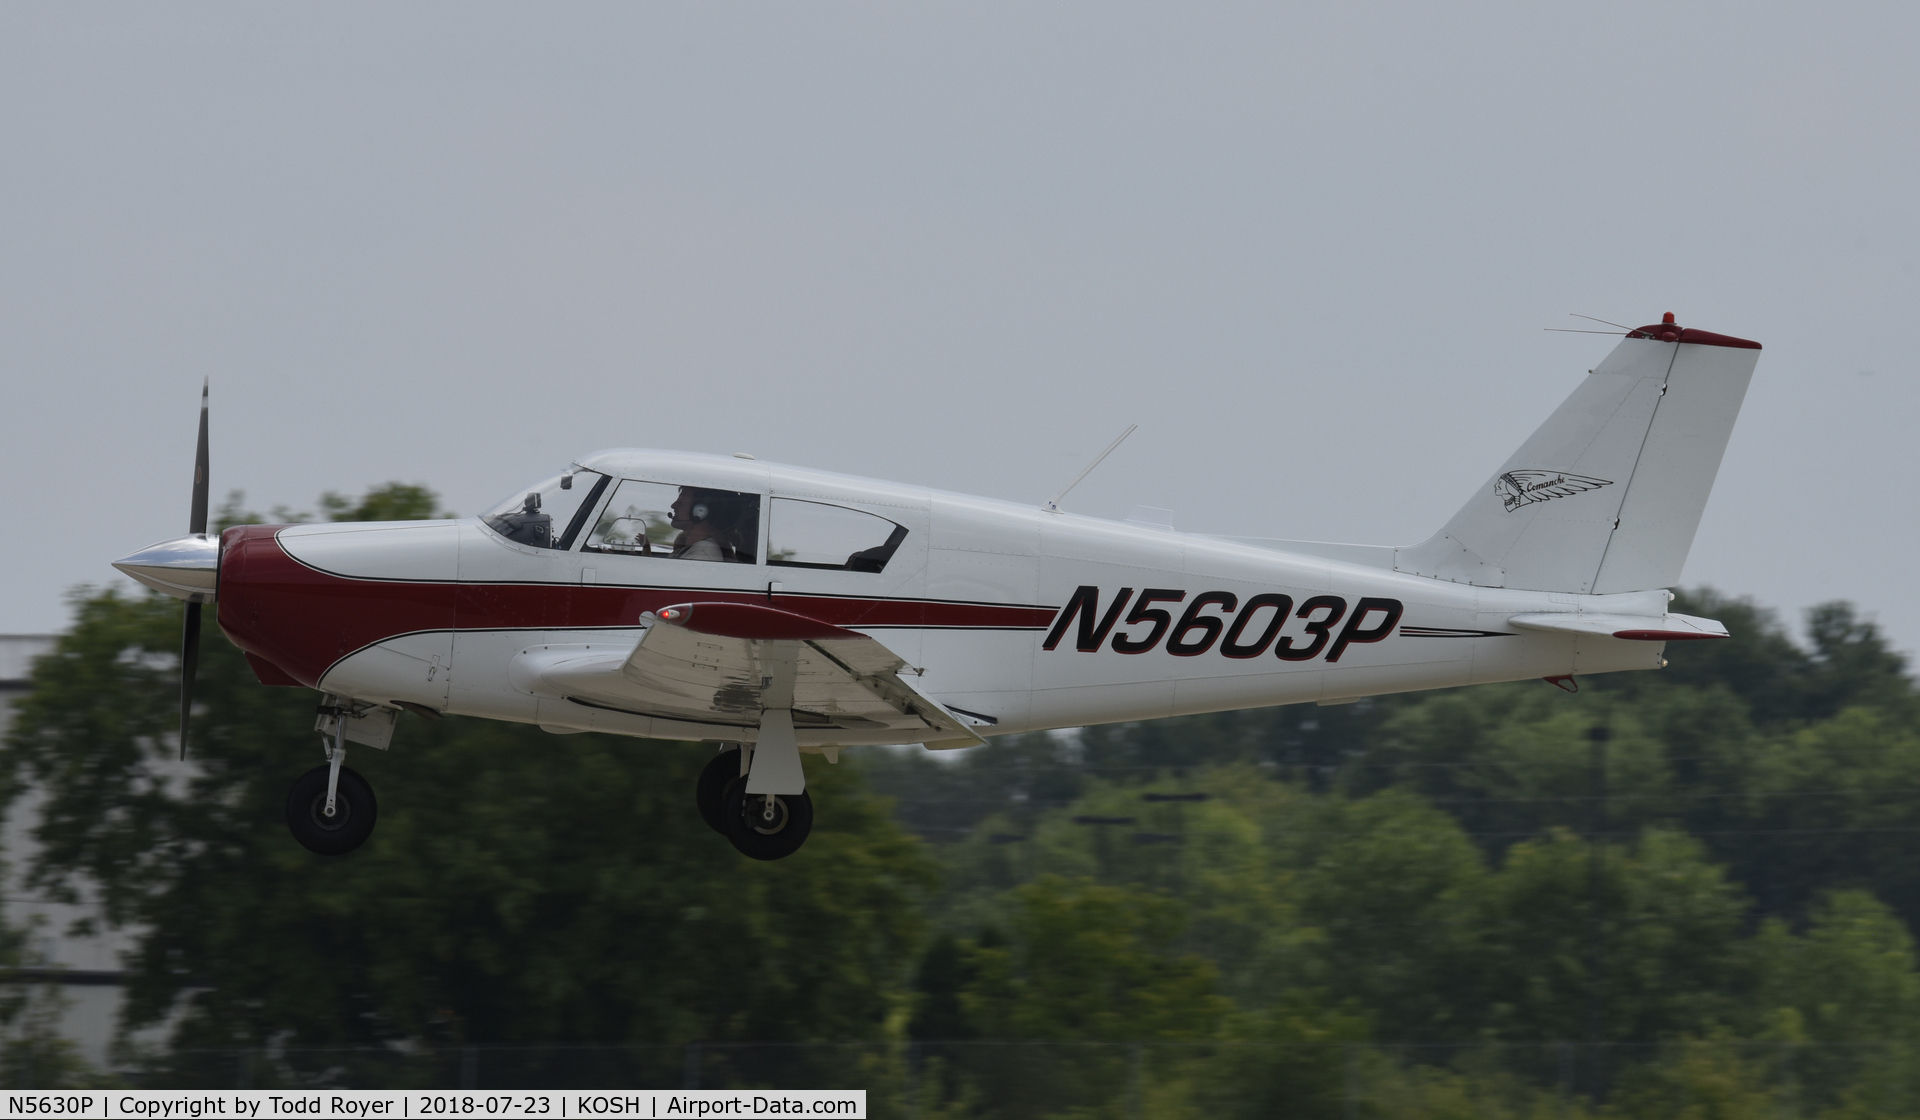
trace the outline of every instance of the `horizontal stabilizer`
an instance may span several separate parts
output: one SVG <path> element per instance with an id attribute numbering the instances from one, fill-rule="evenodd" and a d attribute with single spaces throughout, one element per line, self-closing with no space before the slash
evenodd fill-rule
<path id="1" fill-rule="evenodd" d="M 1638 641 L 1682 641 L 1726 638 L 1730 636 L 1724 625 L 1714 620 L 1672 613 L 1659 616 L 1547 612 L 1516 614 L 1508 620 L 1510 625 L 1523 630 L 1599 635 Z"/>

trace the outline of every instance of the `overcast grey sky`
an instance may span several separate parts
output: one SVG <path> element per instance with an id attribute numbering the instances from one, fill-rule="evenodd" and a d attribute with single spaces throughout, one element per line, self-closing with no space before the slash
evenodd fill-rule
<path id="1" fill-rule="evenodd" d="M 1073 494 L 1069 509 L 1122 518 L 1136 503 L 1170 507 L 1184 530 L 1405 544 L 1430 535 L 1612 346 L 1568 312 L 1639 325 L 1674 310 L 1683 324 L 1761 340 L 1766 348 L 1685 576 L 1783 609 L 1845 596 L 1876 615 L 1904 649 L 1920 648 L 1911 432 L 1920 414 L 1911 337 L 1916 305 L 1916 6 L 1896 4 L 1005 4 L 9 4 L 0 8 L 0 294 L 6 398 L 0 452 L 20 509 L 0 594 L 0 632 L 59 629 L 68 587 L 115 580 L 107 561 L 185 529 L 197 387 L 213 379 L 213 483 L 261 509 L 393 479 L 430 483 L 455 511 L 474 513 L 591 449 L 626 445 L 731 452 L 1040 503 L 1129 422 L 1141 430 Z"/>

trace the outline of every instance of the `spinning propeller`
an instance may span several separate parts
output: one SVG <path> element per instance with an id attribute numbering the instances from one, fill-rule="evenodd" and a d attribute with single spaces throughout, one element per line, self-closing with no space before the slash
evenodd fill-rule
<path id="1" fill-rule="evenodd" d="M 193 691 L 198 661 L 203 604 L 214 600 L 217 585 L 219 541 L 207 535 L 209 479 L 208 416 L 208 386 L 203 384 L 188 535 L 153 545 L 112 564 L 123 573 L 153 589 L 186 601 L 181 652 L 180 758 L 185 759 Z"/>

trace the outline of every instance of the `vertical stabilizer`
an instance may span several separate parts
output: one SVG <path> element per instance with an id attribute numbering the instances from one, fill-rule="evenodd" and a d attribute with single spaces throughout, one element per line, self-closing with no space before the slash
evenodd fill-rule
<path id="1" fill-rule="evenodd" d="M 1677 583 L 1758 357 L 1760 344 L 1674 325 L 1671 313 L 1666 323 L 1634 330 L 1436 535 L 1422 544 L 1396 550 L 1396 570 L 1481 586 L 1598 594 L 1663 588 Z"/>

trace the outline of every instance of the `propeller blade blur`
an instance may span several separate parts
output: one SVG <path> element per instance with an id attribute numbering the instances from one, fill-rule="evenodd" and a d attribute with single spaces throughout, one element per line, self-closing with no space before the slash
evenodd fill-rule
<path id="1" fill-rule="evenodd" d="M 175 552 L 193 554 L 191 558 L 181 557 L 167 574 L 178 582 L 183 574 L 190 580 L 204 579 L 210 584 L 217 579 L 218 545 L 206 537 L 209 489 L 209 379 L 203 379 L 190 513 L 189 537 L 172 543 Z M 190 594 L 185 608 L 181 657 L 180 761 L 185 761 L 200 642 L 202 601 L 211 595 Z M 152 586 L 157 585 L 129 567 L 122 567 L 128 573 Z M 161 590 L 174 594 L 162 585 Z"/>
<path id="2" fill-rule="evenodd" d="M 207 526 L 208 516 L 209 472 L 208 399 L 208 382 L 203 379 L 203 389 L 199 423 L 189 530 L 189 534 L 205 534 Z"/>
<path id="3" fill-rule="evenodd" d="M 189 601 L 185 606 L 184 625 L 181 658 L 181 697 L 179 758 L 185 761 L 194 686 L 197 672 L 201 623 L 202 603 Z"/>

